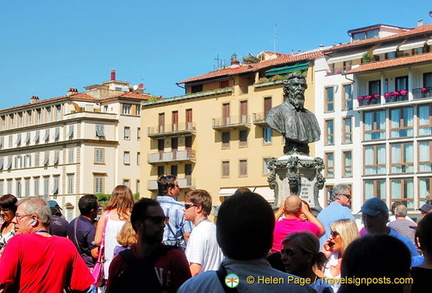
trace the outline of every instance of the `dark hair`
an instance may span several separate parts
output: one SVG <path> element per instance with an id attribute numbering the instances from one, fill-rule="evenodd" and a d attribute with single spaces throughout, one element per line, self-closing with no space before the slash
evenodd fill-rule
<path id="1" fill-rule="evenodd" d="M 272 245 L 273 239 L 273 232 L 275 221 L 273 211 L 269 203 L 263 197 L 256 193 L 248 192 L 243 192 L 231 196 L 224 201 L 219 209 L 217 221 L 217 240 L 223 252 L 227 257 L 238 260 L 249 260 L 263 258 L 266 256 Z"/>
<path id="2" fill-rule="evenodd" d="M 61 218 L 62 214 L 59 208 L 57 207 L 50 207 L 51 215 L 56 216 L 60 216 Z"/>
<path id="3" fill-rule="evenodd" d="M 185 197 L 185 200 L 189 200 L 195 205 L 201 205 L 201 206 L 203 210 L 203 214 L 204 216 L 208 216 L 211 212 L 212 206 L 212 199 L 210 195 L 206 190 L 197 189 L 188 192 Z"/>
<path id="4" fill-rule="evenodd" d="M 85 216 L 89 216 L 92 210 L 97 210 L 98 208 L 98 200 L 96 196 L 92 194 L 88 194 L 83 196 L 79 199 L 78 206 L 81 214 Z"/>
<path id="5" fill-rule="evenodd" d="M 411 257 L 410 252 L 406 245 L 398 239 L 392 236 L 384 234 L 376 234 L 372 235 L 366 235 L 353 241 L 347 248 L 342 259 L 341 272 L 342 278 L 352 278 L 353 284 L 342 284 L 338 292 L 402 292 L 404 285 L 396 284 L 382 284 L 384 282 L 372 284 L 360 283 L 362 279 L 368 278 L 377 280 L 387 278 L 392 281 L 396 278 L 403 278 L 408 277 L 411 263 Z"/>
<path id="6" fill-rule="evenodd" d="M 418 224 L 415 235 L 416 243 L 419 248 L 423 251 L 430 253 L 428 254 L 432 254 L 432 213 L 427 213 L 423 218 Z"/>
<path id="7" fill-rule="evenodd" d="M 150 206 L 160 206 L 159 202 L 155 200 L 147 198 L 141 198 L 138 202 L 134 204 L 131 215 L 130 220 L 134 230 L 137 232 L 136 222 L 141 221 L 145 219 L 147 215 L 147 211 Z"/>
<path id="8" fill-rule="evenodd" d="M 158 178 L 157 182 L 158 186 L 158 191 L 159 195 L 166 195 L 168 192 L 168 190 L 171 186 L 171 188 L 175 187 L 174 182 L 175 182 L 177 177 L 174 175 L 162 175 Z"/>
<path id="9" fill-rule="evenodd" d="M 0 207 L 3 208 L 8 208 L 14 212 L 15 213 L 17 209 L 17 199 L 14 195 L 10 194 L 7 194 L 0 197 Z"/>

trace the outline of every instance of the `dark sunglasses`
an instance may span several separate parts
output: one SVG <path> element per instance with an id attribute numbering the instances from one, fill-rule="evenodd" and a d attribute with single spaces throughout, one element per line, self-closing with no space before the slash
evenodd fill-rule
<path id="1" fill-rule="evenodd" d="M 281 249 L 281 254 L 286 254 L 287 256 L 291 256 L 297 253 L 293 250 L 291 249 Z"/>
<path id="2" fill-rule="evenodd" d="M 331 231 L 330 234 L 332 237 L 335 237 L 339 235 L 339 233 L 335 231 Z"/>
<path id="3" fill-rule="evenodd" d="M 163 223 L 165 224 L 167 223 L 169 218 L 164 216 L 148 216 L 144 218 L 149 219 L 155 224 L 159 224 Z"/>
<path id="4" fill-rule="evenodd" d="M 186 210 L 196 205 L 192 204 L 184 204 L 184 207 Z"/>
<path id="5" fill-rule="evenodd" d="M 349 199 L 351 199 L 351 195 L 349 194 L 339 193 L 341 194 L 336 194 L 338 195 L 342 195 L 348 198 Z"/>

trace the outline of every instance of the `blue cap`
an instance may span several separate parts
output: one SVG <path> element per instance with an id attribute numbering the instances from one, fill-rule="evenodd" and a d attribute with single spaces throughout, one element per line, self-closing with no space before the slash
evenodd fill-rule
<path id="1" fill-rule="evenodd" d="M 388 214 L 388 208 L 385 202 L 379 198 L 371 198 L 364 203 L 361 208 L 361 212 L 370 216 L 376 216 L 380 213 Z"/>

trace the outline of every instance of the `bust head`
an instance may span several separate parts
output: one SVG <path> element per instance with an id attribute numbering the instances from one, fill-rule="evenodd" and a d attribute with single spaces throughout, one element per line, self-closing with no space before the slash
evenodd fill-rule
<path id="1" fill-rule="evenodd" d="M 284 82 L 284 86 L 283 90 L 284 92 L 284 96 L 287 97 L 287 101 L 293 105 L 298 111 L 304 108 L 304 103 L 305 99 L 304 97 L 304 93 L 307 88 L 306 79 L 301 73 L 291 73 Z"/>

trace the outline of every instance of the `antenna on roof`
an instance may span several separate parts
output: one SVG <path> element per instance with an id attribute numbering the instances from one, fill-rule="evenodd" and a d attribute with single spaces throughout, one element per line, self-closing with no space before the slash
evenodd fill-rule
<path id="1" fill-rule="evenodd" d="M 215 69 L 223 68 L 222 67 L 222 62 L 223 60 L 219 58 L 219 56 L 218 54 L 216 58 L 213 59 L 217 61 L 217 64 Z"/>

